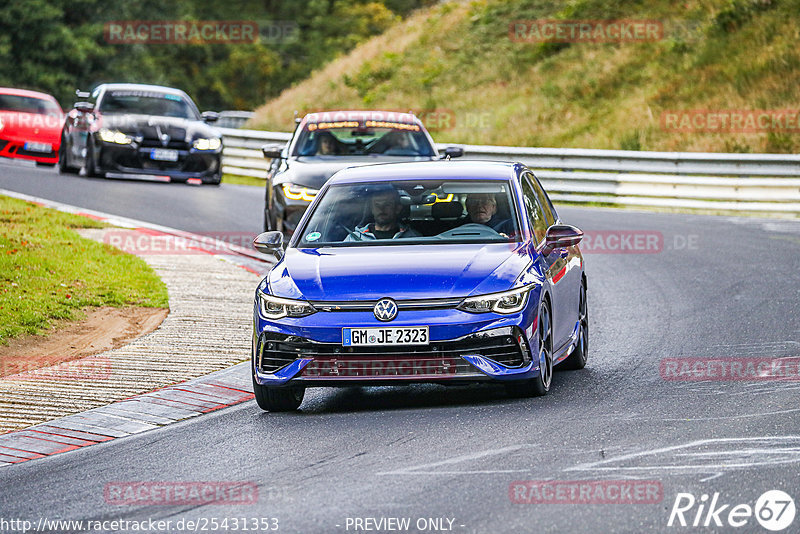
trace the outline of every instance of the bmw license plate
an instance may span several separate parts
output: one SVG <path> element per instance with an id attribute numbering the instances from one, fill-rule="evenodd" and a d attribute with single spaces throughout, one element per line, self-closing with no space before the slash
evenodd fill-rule
<path id="1" fill-rule="evenodd" d="M 169 149 L 152 149 L 150 153 L 151 160 L 166 161 L 174 162 L 178 161 L 178 151 Z"/>
<path id="2" fill-rule="evenodd" d="M 26 142 L 24 145 L 24 150 L 34 152 L 48 153 L 52 152 L 52 145 L 48 143 L 34 142 Z"/>
<path id="3" fill-rule="evenodd" d="M 429 342 L 429 330 L 427 326 L 422 327 L 397 327 L 375 328 L 343 328 L 343 346 L 362 346 L 366 345 L 370 346 L 393 345 L 427 345 Z"/>

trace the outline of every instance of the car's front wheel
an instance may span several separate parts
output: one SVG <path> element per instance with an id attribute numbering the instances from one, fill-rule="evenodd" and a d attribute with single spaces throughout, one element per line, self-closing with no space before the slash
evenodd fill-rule
<path id="1" fill-rule="evenodd" d="M 259 407 L 263 410 L 271 412 L 282 412 L 293 411 L 297 409 L 303 401 L 305 390 L 303 387 L 273 387 L 260 385 L 253 378 L 253 387 L 256 401 Z"/>
<path id="2" fill-rule="evenodd" d="M 68 157 L 66 152 L 68 148 L 66 142 L 62 136 L 62 140 L 59 148 L 58 169 L 60 174 L 78 174 L 79 169 L 73 167 L 68 165 L 67 158 Z"/>
<path id="3" fill-rule="evenodd" d="M 506 386 L 509 393 L 516 397 L 532 397 L 546 395 L 550 388 L 553 375 L 552 324 L 549 310 L 546 302 L 543 302 L 539 311 L 538 324 L 538 351 L 531 355 L 538 360 L 540 371 L 538 376 L 532 379 L 521 382 L 512 382 Z"/>
<path id="4" fill-rule="evenodd" d="M 104 178 L 105 174 L 97 169 L 94 152 L 94 143 L 90 136 L 87 140 L 86 157 L 84 167 L 84 172 L 87 177 L 95 177 Z"/>

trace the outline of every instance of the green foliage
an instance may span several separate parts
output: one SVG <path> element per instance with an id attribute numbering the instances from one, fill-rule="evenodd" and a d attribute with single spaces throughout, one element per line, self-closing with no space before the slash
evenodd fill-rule
<path id="1" fill-rule="evenodd" d="M 160 84 L 178 87 L 190 94 L 202 109 L 252 109 L 308 75 L 313 70 L 372 36 L 379 34 L 407 14 L 432 0 L 305 0 L 253 2 L 246 0 L 230 0 L 220 3 L 195 0 L 112 2 L 101 0 L 27 0 L 0 2 L 0 57 L 0 85 L 41 90 L 55 95 L 65 108 L 75 101 L 75 89 L 87 90 L 99 83 L 116 81 Z M 104 35 L 104 27 L 109 21 L 172 20 L 255 21 L 263 28 L 275 23 L 295 24 L 296 30 L 291 38 L 236 44 L 109 44 Z"/>

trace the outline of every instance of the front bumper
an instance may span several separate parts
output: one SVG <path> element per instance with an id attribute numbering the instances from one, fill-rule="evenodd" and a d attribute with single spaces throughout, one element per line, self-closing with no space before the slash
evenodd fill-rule
<path id="1" fill-rule="evenodd" d="M 408 345 L 368 347 L 344 347 L 341 342 L 319 342 L 295 335 L 266 330 L 253 338 L 252 359 L 254 378 L 261 385 L 279 386 L 293 384 L 306 386 L 375 385 L 421 382 L 447 383 L 451 384 L 500 380 L 525 380 L 539 375 L 539 363 L 531 358 L 531 341 L 521 327 L 514 325 L 481 330 L 452 339 L 432 340 L 429 345 Z"/>
<path id="2" fill-rule="evenodd" d="M 59 143 L 50 143 L 53 149 L 49 152 L 43 152 L 26 150 L 24 141 L 4 139 L 0 139 L 0 157 L 30 160 L 41 163 L 54 164 L 58 162 L 58 157 Z"/>
<path id="3" fill-rule="evenodd" d="M 199 179 L 203 182 L 215 182 L 219 180 L 221 169 L 221 151 L 197 151 L 191 149 L 187 146 L 176 149 L 178 156 L 177 161 L 163 161 L 153 160 L 150 156 L 153 147 L 138 147 L 131 145 L 113 145 L 106 142 L 97 147 L 98 154 L 97 169 L 111 177 L 155 177 L 164 176 L 169 177 L 169 181 L 186 181 L 190 179 Z"/>

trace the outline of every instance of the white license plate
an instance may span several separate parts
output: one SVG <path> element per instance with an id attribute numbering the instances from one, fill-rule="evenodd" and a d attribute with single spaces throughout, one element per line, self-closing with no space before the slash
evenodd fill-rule
<path id="1" fill-rule="evenodd" d="M 179 155 L 177 150 L 163 149 L 151 149 L 150 156 L 152 160 L 164 161 L 168 161 L 173 162 L 178 161 L 178 157 Z"/>
<path id="2" fill-rule="evenodd" d="M 343 328 L 343 346 L 362 346 L 367 345 L 371 346 L 392 345 L 427 345 L 429 342 L 429 330 L 427 326 L 422 327 L 394 327 L 372 328 Z"/>
<path id="3" fill-rule="evenodd" d="M 28 151 L 37 152 L 48 153 L 52 152 L 52 145 L 48 143 L 32 142 L 26 142 L 24 145 L 24 150 Z"/>

